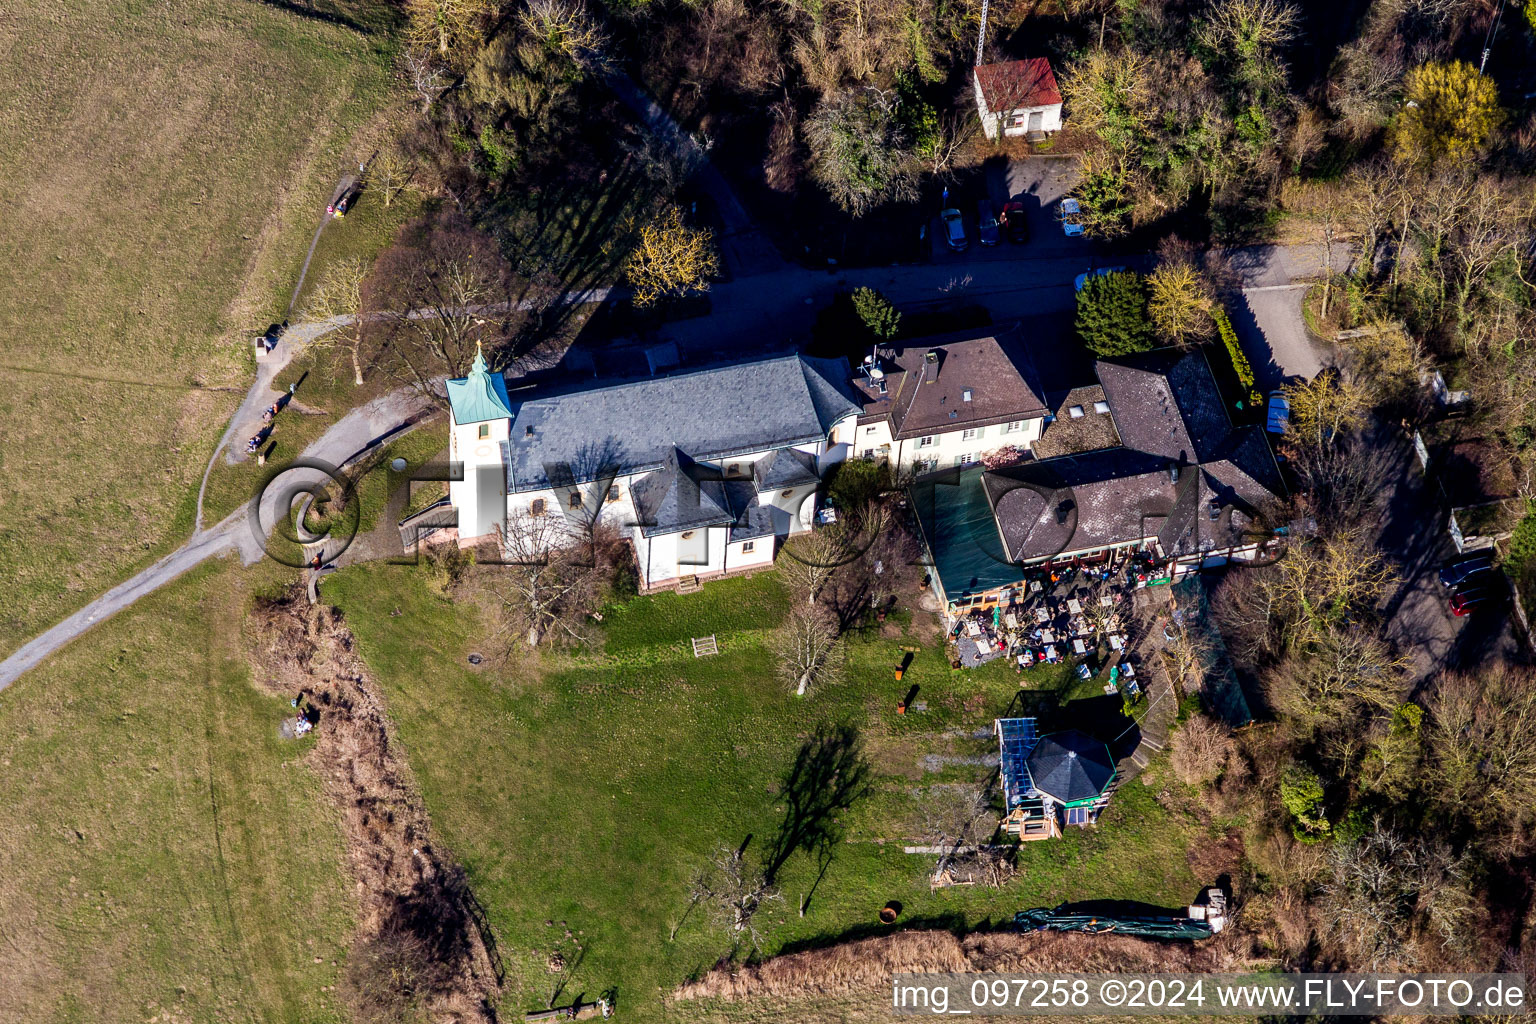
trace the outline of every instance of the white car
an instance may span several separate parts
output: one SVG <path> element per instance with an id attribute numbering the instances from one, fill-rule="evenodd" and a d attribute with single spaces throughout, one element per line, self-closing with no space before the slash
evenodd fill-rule
<path id="1" fill-rule="evenodd" d="M 1061 199 L 1059 213 L 1064 233 L 1068 236 L 1083 236 L 1084 230 L 1081 220 L 1081 210 L 1079 202 L 1075 199 L 1070 197 Z"/>
<path id="2" fill-rule="evenodd" d="M 946 241 L 950 248 L 956 251 L 962 251 L 968 247 L 968 240 L 965 234 L 962 214 L 958 209 L 951 208 L 941 211 L 941 219 L 944 229 Z"/>
<path id="3" fill-rule="evenodd" d="M 1123 266 L 1116 267 L 1108 267 L 1095 270 L 1079 275 L 1075 278 L 1075 290 L 1079 292 L 1083 289 L 1090 277 L 1099 277 L 1114 273 L 1125 272 L 1129 269 Z"/>
<path id="4" fill-rule="evenodd" d="M 1287 432 L 1289 427 L 1290 407 L 1288 399 L 1282 391 L 1275 391 L 1270 394 L 1268 401 L 1266 425 L 1266 430 L 1271 433 L 1278 434 L 1283 434 Z"/>

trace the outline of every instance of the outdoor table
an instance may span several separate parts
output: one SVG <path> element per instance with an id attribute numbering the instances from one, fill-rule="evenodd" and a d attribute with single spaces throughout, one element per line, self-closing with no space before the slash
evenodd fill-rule
<path id="1" fill-rule="evenodd" d="M 1035 622 L 1042 624 L 1049 622 L 1050 616 L 1046 609 L 1042 606 L 1035 609 Z"/>
<path id="2" fill-rule="evenodd" d="M 1106 695 L 1116 693 L 1119 688 L 1113 683 L 1106 683 L 1103 688 L 1103 691 Z"/>
<path id="3" fill-rule="evenodd" d="M 1043 643 L 1050 644 L 1055 641 L 1055 634 L 1053 630 L 1049 629 L 1042 629 L 1040 632 L 1040 638 Z"/>
<path id="4" fill-rule="evenodd" d="M 1045 659 L 1049 662 L 1054 663 L 1060 660 L 1055 645 L 1047 645 L 1045 649 Z"/>
<path id="5" fill-rule="evenodd" d="M 969 620 L 967 624 L 967 632 L 972 638 L 982 636 L 982 628 L 980 623 L 974 620 Z"/>
<path id="6" fill-rule="evenodd" d="M 1108 594 L 1102 594 L 1099 598 L 1099 605 L 1105 607 L 1111 607 L 1114 603 L 1114 599 L 1112 595 Z"/>
<path id="7" fill-rule="evenodd" d="M 1043 588 L 1041 581 L 1037 580 L 1032 580 L 1029 584 L 1029 591 L 1032 593 L 1039 593 Z"/>
<path id="8" fill-rule="evenodd" d="M 1076 598 L 1069 598 L 1067 602 L 1067 606 L 1069 613 L 1076 615 L 1082 613 L 1082 603 Z"/>
<path id="9" fill-rule="evenodd" d="M 1079 655 L 1083 655 L 1087 653 L 1087 647 L 1083 640 L 1079 638 L 1075 638 L 1072 640 L 1074 652 Z"/>
<path id="10" fill-rule="evenodd" d="M 1080 616 L 1071 620 L 1070 624 L 1070 628 L 1073 635 L 1082 636 L 1086 636 L 1091 632 L 1087 620 Z"/>
<path id="11" fill-rule="evenodd" d="M 1112 650 L 1119 651 L 1123 649 L 1124 645 L 1124 637 L 1118 634 L 1112 634 L 1109 638 L 1109 643 Z"/>

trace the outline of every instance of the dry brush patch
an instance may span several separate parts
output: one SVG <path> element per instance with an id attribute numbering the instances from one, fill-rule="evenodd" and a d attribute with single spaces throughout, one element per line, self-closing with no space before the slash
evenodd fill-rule
<path id="1" fill-rule="evenodd" d="M 892 974 L 915 972 L 1056 972 L 1217 971 L 1233 969 L 1245 962 L 1240 951 L 1241 941 L 1230 933 L 1200 944 L 1170 944 L 1119 936 L 1093 936 L 1069 933 L 1000 931 L 959 936 L 943 930 L 911 930 L 780 956 L 749 966 L 721 965 L 674 990 L 673 1000 L 800 999 L 887 990 Z"/>
<path id="2" fill-rule="evenodd" d="M 430 821 L 402 754 L 398 751 L 380 693 L 366 678 L 351 635 L 335 609 L 308 606 L 297 586 L 281 599 L 259 602 L 254 613 L 256 675 L 260 685 L 284 693 L 297 693 L 319 711 L 312 762 L 342 820 L 361 911 L 342 991 L 362 1021 L 399 1021 L 417 1013 L 425 1019 L 481 1024 L 493 1021 L 501 969 L 494 941 L 462 868 L 432 843 Z"/>

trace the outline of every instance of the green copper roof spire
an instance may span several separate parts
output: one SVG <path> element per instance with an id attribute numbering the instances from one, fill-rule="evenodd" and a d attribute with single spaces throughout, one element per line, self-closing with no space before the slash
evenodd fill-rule
<path id="1" fill-rule="evenodd" d="M 446 381 L 446 389 L 455 422 L 461 424 L 473 423 L 511 417 L 510 404 L 502 373 L 489 371 L 478 341 L 477 352 L 468 375 L 464 378 Z"/>

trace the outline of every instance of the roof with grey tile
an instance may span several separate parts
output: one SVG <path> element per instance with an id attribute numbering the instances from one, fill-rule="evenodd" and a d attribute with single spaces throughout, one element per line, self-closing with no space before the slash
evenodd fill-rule
<path id="1" fill-rule="evenodd" d="M 730 509 L 725 485 L 713 471 L 702 470 L 686 453 L 674 449 L 666 458 L 662 467 L 634 481 L 631 491 L 643 536 L 649 537 L 705 527 L 731 525 L 738 518 Z"/>
<path id="2" fill-rule="evenodd" d="M 1267 500 L 1284 492 L 1284 484 L 1264 436 L 1257 426 L 1232 427 L 1203 354 L 1161 351 L 1097 363 L 1121 442 L 1117 447 L 1060 455 L 984 474 L 983 485 L 1009 558 L 1024 562 L 1156 537 L 1168 556 L 1237 546 Z"/>
<path id="3" fill-rule="evenodd" d="M 847 361 L 788 355 L 750 362 L 704 368 L 649 379 L 528 399 L 515 406 L 508 450 L 508 489 L 513 492 L 540 489 L 559 479 L 589 480 L 609 472 L 634 473 L 663 468 L 674 448 L 705 461 L 824 440 L 838 420 L 859 413 L 860 406 L 849 382 Z"/>
<path id="4" fill-rule="evenodd" d="M 758 490 L 767 491 L 806 485 L 819 481 L 815 458 L 807 453 L 791 448 L 783 448 L 771 453 L 755 465 L 756 486 Z"/>
<path id="5" fill-rule="evenodd" d="M 1120 444 L 1120 437 L 1116 429 L 1112 411 L 1098 412 L 1098 406 L 1107 404 L 1105 393 L 1099 384 L 1071 389 L 1058 403 L 1052 420 L 1046 425 L 1040 438 L 1032 447 L 1035 457 L 1042 459 L 1114 447 Z M 1071 411 L 1074 407 L 1081 410 L 1082 416 L 1073 416 Z"/>

